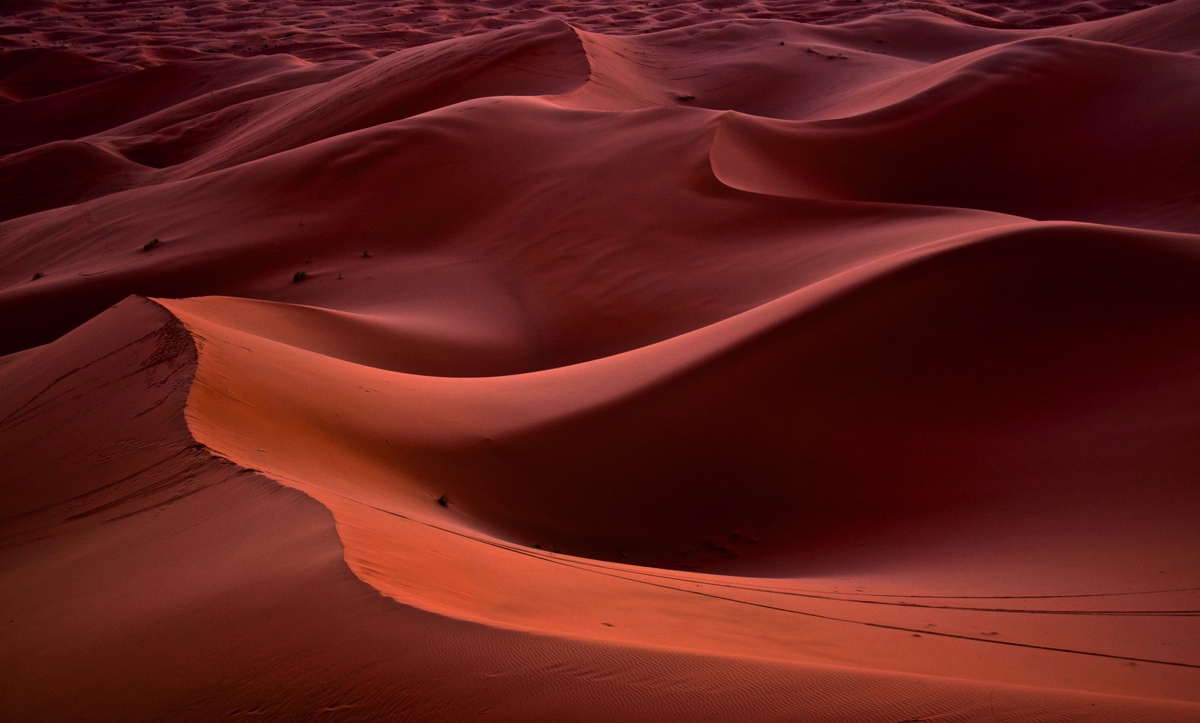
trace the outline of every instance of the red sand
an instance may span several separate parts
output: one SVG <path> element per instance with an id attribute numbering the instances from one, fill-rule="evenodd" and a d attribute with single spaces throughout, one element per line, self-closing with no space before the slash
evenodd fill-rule
<path id="1" fill-rule="evenodd" d="M 0 439 L 0 720 L 42 720 L 849 721 L 1196 721 L 1200 713 L 1200 101 L 1200 0 L 1132 8 L 1118 2 L 661 2 L 648 4 L 231 2 L 11 2 L 0 19 Z"/>

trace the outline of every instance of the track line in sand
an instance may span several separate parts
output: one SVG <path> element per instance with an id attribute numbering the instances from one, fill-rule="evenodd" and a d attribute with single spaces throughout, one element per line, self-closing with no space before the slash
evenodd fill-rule
<path id="1" fill-rule="evenodd" d="M 692 590 L 611 572 L 589 564 L 579 564 L 549 556 L 555 553 L 533 551 L 523 547 L 469 534 L 412 518 L 406 515 L 357 501 L 337 493 L 333 493 L 342 498 L 380 512 L 465 539 L 568 568 L 671 591 L 783 613 L 872 628 L 981 643 L 1131 662 L 1200 670 L 1200 664 L 1121 655 L 1117 654 L 986 638 L 845 618 L 739 599 L 700 590 Z M 801 596 L 851 603 L 869 603 L 874 602 L 807 595 Z M 1047 614 L 1043 611 L 996 610 L 972 608 L 947 608 L 993 612 L 1033 612 Z M 647 573 L 653 576 L 679 580 L 670 576 Z M 1152 615 L 1177 611 L 1149 611 Z M 717 587 L 736 587 L 714 583 L 710 584 Z M 1189 616 L 1195 615 L 1194 611 L 1186 611 Z M 695 582 L 699 585 L 709 585 L 710 583 Z M 1061 610 L 1050 614 L 1062 614 Z"/>

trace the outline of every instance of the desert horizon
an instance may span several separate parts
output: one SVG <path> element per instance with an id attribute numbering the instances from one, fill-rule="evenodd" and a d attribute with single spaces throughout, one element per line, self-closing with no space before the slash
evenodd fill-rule
<path id="1" fill-rule="evenodd" d="M 181 3 L 16 0 L 0 10 L 0 618 L 0 720 L 767 721 L 1198 721 L 1200 713 L 1200 2 L 768 0 L 603 4 L 185 0 Z"/>

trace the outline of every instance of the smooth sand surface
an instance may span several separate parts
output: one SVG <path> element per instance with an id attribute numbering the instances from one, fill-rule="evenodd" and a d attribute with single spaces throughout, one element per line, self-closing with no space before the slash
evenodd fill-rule
<path id="1" fill-rule="evenodd" d="M 1200 66 L 1200 0 L 1133 6 L 1111 2 L 723 2 L 630 4 L 290 2 L 78 3 L 22 1 L 0 13 L 0 563 L 0 720 L 995 721 L 1197 721 L 1200 715 Z"/>

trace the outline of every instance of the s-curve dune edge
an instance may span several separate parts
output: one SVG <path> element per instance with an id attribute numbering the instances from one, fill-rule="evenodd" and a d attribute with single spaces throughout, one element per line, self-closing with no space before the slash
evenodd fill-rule
<path id="1" fill-rule="evenodd" d="M 283 1 L 89 2 L 14 0 L 0 10 L 0 721 L 401 721 L 1197 722 L 1200 712 L 1200 2 L 777 0 L 632 3 Z"/>

